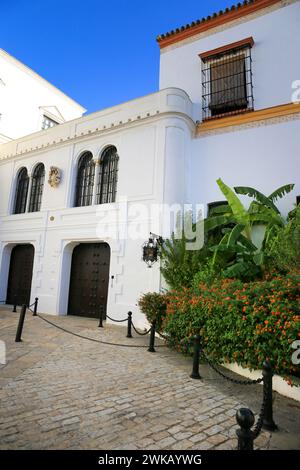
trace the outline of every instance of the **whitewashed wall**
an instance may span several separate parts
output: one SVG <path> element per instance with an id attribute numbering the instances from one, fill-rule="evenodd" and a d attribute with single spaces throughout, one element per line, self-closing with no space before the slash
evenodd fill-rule
<path id="1" fill-rule="evenodd" d="M 128 310 L 133 310 L 136 325 L 145 324 L 137 306 L 137 300 L 143 292 L 158 290 L 160 286 L 159 265 L 149 269 L 142 260 L 142 245 L 151 232 L 160 233 L 162 225 L 156 211 L 159 204 L 185 201 L 185 176 L 186 144 L 190 139 L 194 128 L 191 118 L 192 104 L 184 91 L 175 89 L 168 89 L 98 113 L 5 144 L 0 147 L 0 235 L 2 259 L 0 263 L 0 298 L 5 298 L 6 292 L 10 251 L 16 243 L 33 243 L 35 250 L 31 298 L 38 297 L 41 311 L 56 314 L 66 314 L 67 308 L 72 250 L 79 242 L 107 241 L 111 249 L 110 279 L 108 301 L 108 314 L 122 319 Z M 78 160 L 83 151 L 91 151 L 95 159 L 99 158 L 103 149 L 110 145 L 116 146 L 119 156 L 117 203 L 75 208 L 73 205 Z M 38 162 L 44 163 L 46 172 L 41 211 L 37 213 L 12 214 L 14 201 L 16 175 L 20 167 L 26 166 L 30 174 Z M 123 217 L 127 213 L 128 231 L 124 239 L 115 239 L 112 235 L 118 214 Z M 62 179 L 58 188 L 52 188 L 47 183 L 49 168 L 54 165 L 62 169 Z"/>
<path id="2" fill-rule="evenodd" d="M 85 109 L 23 64 L 18 61 L 1 49 L 0 50 L 0 144 L 9 138 L 14 139 L 33 133 L 41 129 L 42 122 L 44 111 L 44 107 L 48 108 L 52 116 L 60 122 L 68 121 L 82 116 Z"/>
<path id="3" fill-rule="evenodd" d="M 252 186 L 269 196 L 276 188 L 285 184 L 294 183 L 295 187 L 293 191 L 277 202 L 278 206 L 285 216 L 296 204 L 296 196 L 300 196 L 300 157 L 298 140 L 297 136 L 300 130 L 300 117 L 291 121 L 259 126 L 211 135 L 194 139 L 192 145 L 193 150 L 192 179 L 191 185 L 193 189 L 193 200 L 207 204 L 214 201 L 225 200 L 215 181 L 220 177 L 228 186 Z M 244 203 L 248 204 L 250 199 L 244 196 Z"/>

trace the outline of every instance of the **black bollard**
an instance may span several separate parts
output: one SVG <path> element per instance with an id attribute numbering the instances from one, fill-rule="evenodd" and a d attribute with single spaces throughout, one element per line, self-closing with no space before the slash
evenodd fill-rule
<path id="1" fill-rule="evenodd" d="M 99 323 L 98 327 L 103 327 L 103 306 L 100 306 L 100 312 L 99 319 Z"/>
<path id="2" fill-rule="evenodd" d="M 33 316 L 37 316 L 38 299 L 36 296 L 35 300 L 33 314 Z"/>
<path id="3" fill-rule="evenodd" d="M 237 411 L 236 416 L 236 420 L 240 428 L 236 432 L 238 439 L 238 446 L 237 450 L 253 450 L 254 435 L 251 429 L 255 421 L 255 418 L 253 413 L 250 409 L 246 408 L 242 408 Z"/>
<path id="4" fill-rule="evenodd" d="M 17 297 L 15 294 L 14 298 L 14 302 L 13 311 L 11 312 L 15 312 L 13 313 L 17 312 Z"/>
<path id="5" fill-rule="evenodd" d="M 131 330 L 132 324 L 132 313 L 130 310 L 128 313 L 127 331 L 127 336 L 125 337 L 130 338 L 132 338 L 132 334 Z"/>
<path id="6" fill-rule="evenodd" d="M 195 335 L 194 338 L 194 344 L 193 363 L 193 368 L 190 377 L 194 379 L 201 379 L 201 377 L 199 373 L 199 369 L 200 351 L 200 335 Z"/>
<path id="7" fill-rule="evenodd" d="M 155 341 L 155 336 L 156 324 L 156 320 L 154 320 L 151 326 L 150 337 L 150 339 L 148 351 L 151 352 L 156 352 L 154 347 Z"/>
<path id="8" fill-rule="evenodd" d="M 27 308 L 25 304 L 23 304 L 21 308 L 21 310 L 18 325 L 15 340 L 15 342 L 20 342 L 23 340 L 21 339 L 24 322 L 25 319 L 26 309 Z"/>
<path id="9" fill-rule="evenodd" d="M 273 373 L 271 364 L 269 360 L 266 360 L 263 365 L 263 369 L 262 373 L 263 377 L 263 395 L 265 398 L 265 404 L 263 420 L 263 425 L 264 429 L 271 431 L 277 430 L 278 428 L 273 419 L 273 398 L 272 381 Z"/>

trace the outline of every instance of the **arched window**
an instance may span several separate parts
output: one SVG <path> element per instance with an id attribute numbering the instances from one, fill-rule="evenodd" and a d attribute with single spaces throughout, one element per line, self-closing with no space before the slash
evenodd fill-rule
<path id="1" fill-rule="evenodd" d="M 30 196 L 29 208 L 29 212 L 36 212 L 40 210 L 43 191 L 44 182 L 45 174 L 45 170 L 44 165 L 41 163 L 36 166 L 36 167 L 33 173 L 32 180 L 32 184 Z"/>
<path id="2" fill-rule="evenodd" d="M 95 166 L 91 152 L 85 152 L 81 157 L 78 164 L 77 181 L 75 203 L 76 208 L 77 207 L 92 205 L 95 168 Z"/>
<path id="3" fill-rule="evenodd" d="M 16 214 L 24 213 L 26 209 L 27 196 L 28 190 L 29 177 L 28 176 L 27 170 L 26 168 L 22 168 L 19 172 L 17 179 L 16 189 L 15 196 L 15 201 L 13 213 Z"/>
<path id="4" fill-rule="evenodd" d="M 116 147 L 110 146 L 103 151 L 100 162 L 100 169 L 99 180 L 97 190 L 97 204 L 99 204 L 115 202 L 116 198 L 117 184 L 118 162 L 119 158 Z"/>

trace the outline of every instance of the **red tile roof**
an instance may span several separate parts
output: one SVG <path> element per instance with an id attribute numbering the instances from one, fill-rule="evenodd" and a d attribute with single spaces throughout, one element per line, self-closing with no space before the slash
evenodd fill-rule
<path id="1" fill-rule="evenodd" d="M 281 1 L 282 0 L 246 0 L 237 4 L 201 19 L 199 19 L 179 28 L 170 31 L 157 37 L 157 41 L 159 44 L 160 48 L 162 48 L 192 36 L 199 33 L 218 26 L 254 12 L 261 9 L 266 8 Z"/>

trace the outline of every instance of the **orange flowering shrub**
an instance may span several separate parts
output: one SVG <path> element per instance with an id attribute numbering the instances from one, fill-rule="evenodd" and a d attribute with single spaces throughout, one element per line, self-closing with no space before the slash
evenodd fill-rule
<path id="1" fill-rule="evenodd" d="M 292 376 L 300 376 L 299 365 L 292 364 L 293 342 L 300 338 L 300 273 L 291 273 L 285 276 L 278 275 L 259 281 L 244 283 L 238 280 L 231 280 L 227 279 L 218 281 L 209 286 L 204 283 L 200 283 L 192 288 L 169 292 L 167 296 L 167 305 L 166 316 L 164 320 L 164 329 L 170 336 L 170 344 L 180 349 L 184 339 L 200 332 L 203 346 L 210 357 L 219 363 L 226 362 L 235 362 L 244 367 L 255 369 L 261 368 L 265 359 L 270 358 L 276 373 L 290 380 Z"/>

